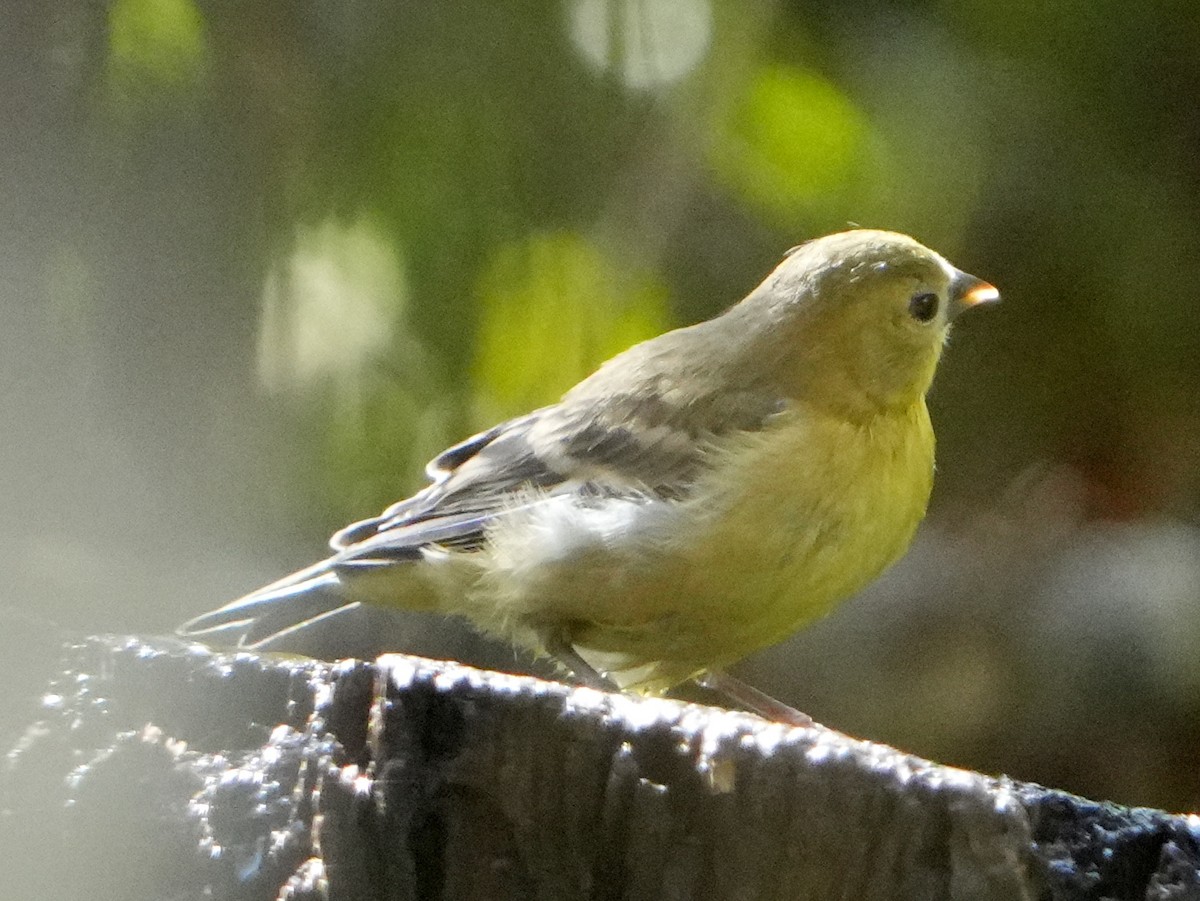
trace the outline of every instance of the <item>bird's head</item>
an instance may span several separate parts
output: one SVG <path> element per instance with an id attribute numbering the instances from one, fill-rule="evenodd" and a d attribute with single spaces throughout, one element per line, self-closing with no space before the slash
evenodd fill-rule
<path id="1" fill-rule="evenodd" d="M 764 304 L 771 308 L 770 316 L 756 318 L 772 323 L 773 329 L 759 349 L 780 355 L 776 368 L 790 393 L 805 400 L 865 413 L 914 403 L 927 392 L 952 321 L 965 309 L 1000 299 L 995 287 L 954 267 L 943 257 L 908 236 L 888 231 L 854 230 L 825 236 L 794 248 L 744 304 L 748 306 Z"/>

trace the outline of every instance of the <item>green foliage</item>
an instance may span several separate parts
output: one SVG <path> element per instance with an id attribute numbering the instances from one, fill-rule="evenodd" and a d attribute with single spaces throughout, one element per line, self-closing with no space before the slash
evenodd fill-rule
<path id="1" fill-rule="evenodd" d="M 836 215 L 863 180 L 870 148 L 870 126 L 865 116 L 839 87 L 814 72 L 772 63 L 756 73 L 725 127 L 713 135 L 711 153 L 716 170 L 750 205 L 782 227 L 811 212 Z"/>
<path id="2" fill-rule="evenodd" d="M 1043 359 L 1038 375 L 1081 387 L 1097 375 L 1121 381 L 1112 397 L 1170 393 L 1193 377 L 1200 323 L 1187 291 L 1200 277 L 1185 248 L 1200 245 L 1195 191 L 1185 190 L 1190 144 L 1171 123 L 1187 112 L 1169 93 L 1147 103 L 1149 80 L 1133 78 L 1123 42 L 1138 34 L 1156 50 L 1136 65 L 1184 84 L 1192 31 L 1174 27 L 1172 3 L 1154 4 L 1126 23 L 1081 3 L 1054 14 L 986 2 L 899 11 L 810 3 L 783 9 L 724 0 L 572 0 L 558 8 L 529 1 L 507 6 L 204 6 L 185 0 L 116 0 L 107 10 L 99 95 L 109 130 L 91 156 L 126 161 L 126 185 L 142 185 L 149 170 L 184 192 L 167 200 L 195 214 L 229 178 L 238 186 L 217 216 L 239 240 L 207 249 L 203 264 L 240 273 L 243 304 L 259 304 L 256 370 L 265 386 L 334 428 L 336 404 L 378 404 L 376 393 L 442 399 L 452 412 L 439 417 L 446 439 L 550 400 L 609 355 L 656 331 L 726 306 L 792 242 L 851 223 L 904 229 L 1001 283 L 1015 312 L 1000 314 L 1008 332 L 962 337 L 979 352 L 951 355 L 946 397 L 969 386 L 1002 404 L 1005 384 L 1038 397 L 1035 375 L 1019 367 L 1001 378 L 999 348 L 1021 343 Z M 950 447 L 979 435 L 998 451 L 1021 434 L 1040 434 L 1050 454 L 1063 419 L 1048 408 L 1026 409 L 1021 429 L 950 415 L 940 428 Z M 373 496 L 388 500 L 394 481 L 344 434 L 311 453 L 340 453 L 379 476 Z M 1054 352 L 1069 340 L 1119 367 Z M 92 274 L 95 261 L 68 247 L 61 258 Z M 422 429 L 403 402 L 391 411 L 406 428 Z M 1153 283 L 1156 302 L 1143 305 L 1140 287 Z M 325 503 L 340 503 L 340 487 L 331 484 Z M 1031 308 L 1024 299 L 1051 297 L 1055 303 Z M 75 277 L 64 270 L 54 294 Z"/>
<path id="3" fill-rule="evenodd" d="M 480 426 L 555 401 L 561 394 L 614 354 L 667 328 L 666 288 L 648 272 L 630 272 L 577 234 L 535 235 L 525 242 L 499 247 L 483 273 L 477 293 L 482 311 L 472 372 L 479 412 Z"/>
<path id="4" fill-rule="evenodd" d="M 137 106 L 148 103 L 163 104 L 178 100 L 181 93 L 199 88 L 211 63 L 203 17 L 192 0 L 116 0 L 109 9 L 107 87 L 110 100 L 119 112 L 133 112 Z"/>

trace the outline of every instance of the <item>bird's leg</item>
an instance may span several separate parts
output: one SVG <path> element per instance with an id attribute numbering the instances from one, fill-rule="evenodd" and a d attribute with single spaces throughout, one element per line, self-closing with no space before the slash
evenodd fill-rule
<path id="1" fill-rule="evenodd" d="M 813 726 L 814 722 L 808 715 L 783 703 L 737 678 L 723 671 L 714 670 L 697 675 L 693 680 L 701 687 L 718 693 L 739 706 L 773 721 L 799 727 Z"/>
<path id="2" fill-rule="evenodd" d="M 581 657 L 563 633 L 555 632 L 546 637 L 545 642 L 547 652 L 564 667 L 568 669 L 581 685 L 601 691 L 612 692 L 620 692 L 619 687 L 596 670 Z"/>

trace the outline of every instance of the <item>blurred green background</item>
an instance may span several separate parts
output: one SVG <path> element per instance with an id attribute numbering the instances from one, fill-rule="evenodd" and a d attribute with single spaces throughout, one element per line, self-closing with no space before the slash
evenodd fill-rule
<path id="1" fill-rule="evenodd" d="M 643 337 L 716 313 L 752 288 L 792 243 L 854 223 L 909 232 L 1003 289 L 1004 305 L 961 322 L 930 398 L 941 444 L 935 501 L 912 554 L 864 595 L 800 637 L 746 662 L 740 674 L 832 726 L 944 761 L 1121 801 L 1184 810 L 1200 805 L 1200 254 L 1200 19 L 1188 0 L 1051 4 L 989 0 L 881 2 L 689 0 L 428 3 L 415 0 L 117 0 L 4 4 L 0 57 L 0 641 L 12 678 L 0 730 L 24 724 L 64 636 L 99 631 L 159 632 L 318 557 L 327 534 L 420 486 L 422 463 L 448 442 L 551 399 L 609 355 Z M 472 638 L 461 626 L 426 620 L 398 625 L 388 644 L 512 668 L 528 662 Z"/>

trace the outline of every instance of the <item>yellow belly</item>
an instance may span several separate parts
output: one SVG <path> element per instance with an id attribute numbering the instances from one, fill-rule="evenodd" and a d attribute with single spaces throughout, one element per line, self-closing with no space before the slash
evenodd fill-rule
<path id="1" fill-rule="evenodd" d="M 865 427 L 807 415 L 786 427 L 763 451 L 746 480 L 747 488 L 712 537 L 712 554 L 724 553 L 727 567 L 734 569 L 748 530 L 759 547 L 745 553 L 754 563 L 741 567 L 750 590 L 739 596 L 728 586 L 732 606 L 745 612 L 733 618 L 747 622 L 766 644 L 781 639 L 870 582 L 906 550 L 926 509 L 933 477 L 933 434 L 923 402 L 900 417 L 878 418 Z"/>
<path id="2" fill-rule="evenodd" d="M 925 511 L 932 484 L 933 434 L 923 401 L 907 410 L 857 425 L 806 410 L 791 410 L 767 431 L 744 437 L 738 446 L 718 450 L 711 470 L 689 500 L 661 506 L 661 521 L 637 514 L 634 540 L 616 524 L 611 542 L 598 541 L 549 557 L 533 536 L 555 530 L 541 522 L 493 536 L 493 551 L 471 561 L 470 588 L 455 578 L 442 609 L 467 616 L 482 628 L 535 647 L 547 630 L 561 630 L 591 663 L 627 686 L 661 689 L 705 669 L 721 667 L 791 634 L 867 584 L 904 552 Z"/>
<path id="3" fill-rule="evenodd" d="M 684 504 L 695 527 L 673 561 L 654 560 L 661 577 L 631 578 L 610 600 L 602 589 L 591 594 L 592 615 L 576 640 L 609 669 L 639 670 L 632 684 L 666 685 L 686 678 L 699 670 L 724 666 L 790 635 L 866 585 L 905 552 L 926 509 L 933 477 L 933 434 L 923 402 L 901 416 L 876 419 L 864 426 L 799 413 L 761 440 L 736 453 L 712 475 L 716 489 Z M 652 575 L 649 560 L 642 574 Z"/>

